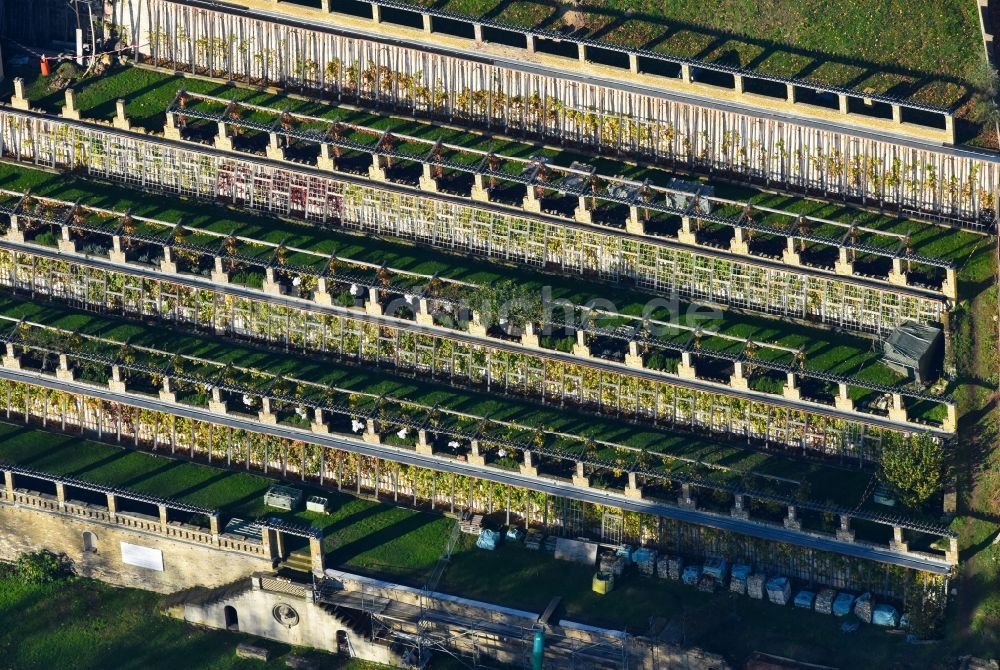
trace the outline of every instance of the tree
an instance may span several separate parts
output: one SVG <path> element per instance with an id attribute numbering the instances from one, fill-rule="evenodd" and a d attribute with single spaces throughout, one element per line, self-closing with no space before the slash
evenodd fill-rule
<path id="1" fill-rule="evenodd" d="M 912 507 L 919 507 L 942 488 L 944 460 L 944 451 L 940 442 L 929 435 L 925 433 L 908 440 L 900 438 L 889 439 L 883 448 L 882 464 L 884 476 L 898 491 L 903 502 Z"/>

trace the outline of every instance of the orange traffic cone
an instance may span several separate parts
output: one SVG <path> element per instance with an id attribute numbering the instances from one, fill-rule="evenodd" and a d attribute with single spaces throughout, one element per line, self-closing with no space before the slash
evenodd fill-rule
<path id="1" fill-rule="evenodd" d="M 43 55 L 40 60 L 40 67 L 42 76 L 50 76 L 50 70 L 47 58 Z"/>

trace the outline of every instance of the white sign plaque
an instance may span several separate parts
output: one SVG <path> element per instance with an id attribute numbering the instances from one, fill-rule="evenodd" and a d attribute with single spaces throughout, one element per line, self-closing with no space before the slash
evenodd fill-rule
<path id="1" fill-rule="evenodd" d="M 123 564 L 131 565 L 161 572 L 164 570 L 163 565 L 162 551 L 124 542 L 120 542 Z"/>

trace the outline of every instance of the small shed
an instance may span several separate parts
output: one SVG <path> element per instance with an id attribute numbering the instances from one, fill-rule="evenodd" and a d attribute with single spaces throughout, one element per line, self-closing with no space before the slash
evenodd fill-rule
<path id="1" fill-rule="evenodd" d="M 941 327 L 922 324 L 912 321 L 906 321 L 891 332 L 883 346 L 883 358 L 886 364 L 902 373 L 911 375 L 920 383 L 931 383 L 939 374 L 942 361 L 943 345 L 943 333 Z"/>
<path id="2" fill-rule="evenodd" d="M 280 485 L 276 485 L 269 488 L 265 495 L 265 506 L 292 511 L 297 510 L 301 504 L 303 496 L 303 492 L 299 489 Z"/>

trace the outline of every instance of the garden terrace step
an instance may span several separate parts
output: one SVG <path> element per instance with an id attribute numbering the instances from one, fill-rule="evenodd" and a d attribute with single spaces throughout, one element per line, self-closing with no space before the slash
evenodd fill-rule
<path id="1" fill-rule="evenodd" d="M 650 296 L 620 285 L 610 289 L 609 285 L 523 270 L 502 264 L 482 262 L 401 243 L 367 238 L 260 216 L 165 198 L 115 186 L 79 180 L 52 179 L 49 173 L 0 165 L 0 177 L 8 186 L 30 191 L 37 196 L 103 207 L 163 221 L 164 225 L 137 232 L 171 239 L 173 232 L 169 227 L 183 221 L 186 231 L 201 231 L 220 240 L 230 236 L 263 243 L 239 245 L 265 251 L 263 263 L 274 255 L 266 250 L 279 245 L 308 252 L 304 257 L 297 252 L 289 254 L 289 262 L 329 271 L 328 256 L 335 255 L 341 262 L 335 270 L 372 279 L 374 268 L 387 268 L 390 282 L 405 293 L 415 290 L 429 277 L 456 283 L 441 288 L 459 290 L 466 285 L 495 287 L 513 281 L 525 296 L 549 296 L 550 301 L 567 301 L 579 305 L 608 296 L 609 289 L 614 291 L 612 300 L 622 315 L 633 321 L 647 316 L 673 322 L 674 318 L 682 328 L 700 326 L 705 334 L 714 332 L 737 341 L 751 340 L 758 346 L 775 345 L 778 359 L 790 360 L 787 353 L 802 351 L 806 370 L 843 375 L 879 384 L 897 384 L 902 377 L 881 363 L 870 340 L 786 320 L 778 321 L 732 311 L 709 312 L 678 300 L 675 304 L 648 311 Z M 13 211 L 19 203 L 15 197 L 2 204 L 6 211 Z M 611 325 L 616 319 L 598 320 L 597 326 Z M 223 255 L 225 243 L 212 242 Z"/>
<path id="2" fill-rule="evenodd" d="M 957 540 L 954 533 L 922 521 L 881 513 L 859 512 L 856 507 L 850 509 L 738 490 L 734 494 L 738 501 L 752 500 L 780 509 L 787 504 L 790 519 L 797 510 L 807 510 L 813 527 L 817 522 L 817 514 L 840 514 L 842 530 L 854 519 L 859 521 L 859 530 L 882 528 L 883 533 L 895 527 L 918 532 L 920 538 L 927 535 L 948 538 L 950 548 L 946 559 L 892 546 L 878 546 L 886 537 L 880 537 L 875 545 L 844 538 L 819 529 L 803 532 L 805 525 L 782 526 L 765 515 L 748 522 L 745 515 L 737 517 L 705 507 L 697 508 L 691 496 L 698 490 L 712 490 L 710 484 L 681 481 L 685 503 L 615 495 L 576 484 L 570 485 L 524 473 L 518 475 L 488 468 L 471 469 L 443 458 L 414 455 L 407 450 L 368 446 L 359 441 L 262 425 L 259 432 L 281 438 L 273 447 L 281 454 L 281 471 L 285 471 L 285 455 L 290 447 L 304 459 L 310 444 L 372 456 L 493 481 L 615 507 L 658 515 L 760 537 L 942 573 L 957 560 Z M 139 433 L 132 431 L 131 425 L 158 435 L 159 427 L 168 427 L 173 410 L 172 404 L 137 394 L 120 394 L 77 382 L 56 382 L 45 375 L 3 368 L 0 377 L 7 379 L 8 412 L 18 413 L 20 406 L 11 404 L 11 398 L 23 399 L 25 411 L 38 416 L 49 413 L 48 403 L 53 394 L 48 389 L 56 389 L 54 409 L 70 407 L 77 425 L 88 423 L 109 428 L 108 434 L 114 434 L 116 422 L 107 423 L 102 417 L 133 416 L 133 422 L 117 422 L 118 435 L 133 436 L 139 446 Z M 210 448 L 214 425 L 223 426 L 216 432 L 223 445 L 231 428 L 257 434 L 258 422 L 232 415 L 222 418 L 202 409 L 188 408 L 186 414 L 190 430 L 208 435 L 209 443 L 201 449 Z M 102 397 L 107 404 L 80 403 L 85 397 Z M 263 458 L 271 463 L 266 440 Z M 189 440 L 193 457 L 196 443 Z M 707 498 L 709 503 L 718 496 Z"/>
<path id="3" fill-rule="evenodd" d="M 0 282 L 29 292 L 33 296 L 49 294 L 61 300 L 61 289 L 53 293 L 54 287 L 78 283 L 107 283 L 112 292 L 81 292 L 88 307 L 121 312 L 125 316 L 145 316 L 169 322 L 191 322 L 219 333 L 281 342 L 314 351 L 329 351 L 353 359 L 361 356 L 387 363 L 399 369 L 420 369 L 427 362 L 449 375 L 506 387 L 521 371 L 534 380 L 522 387 L 515 381 L 509 388 L 521 393 L 551 395 L 542 382 L 545 376 L 570 374 L 561 385 L 568 393 L 552 399 L 589 404 L 606 412 L 609 404 L 635 417 L 662 413 L 652 398 L 665 394 L 707 393 L 715 397 L 734 396 L 742 401 L 787 406 L 805 413 L 905 430 L 915 429 L 905 424 L 949 419 L 953 405 L 940 398 L 897 388 L 882 388 L 898 403 L 887 424 L 874 411 L 846 406 L 838 399 L 832 411 L 828 401 L 778 397 L 773 389 L 747 389 L 733 381 L 728 384 L 696 378 L 687 359 L 690 344 L 667 345 L 683 351 L 682 360 L 693 372 L 678 375 L 621 364 L 598 349 L 598 355 L 559 352 L 438 325 L 416 325 L 411 320 L 324 306 L 296 298 L 266 296 L 252 289 L 217 285 L 201 278 L 159 273 L 137 267 L 132 270 L 90 258 L 78 258 L 48 250 L 10 254 L 2 249 L 14 246 L 0 241 L 0 265 L 8 269 L 0 275 Z M 754 358 L 752 363 L 724 352 L 713 355 L 721 361 L 736 360 L 736 369 L 746 373 L 750 365 L 785 370 L 784 383 L 810 382 L 823 376 Z M 634 390 L 639 383 L 646 398 L 623 403 L 602 391 L 599 403 L 584 388 L 592 388 L 596 379 L 600 388 L 622 384 Z M 493 369 L 481 380 L 465 362 L 467 357 L 501 360 L 504 371 Z M 878 386 L 842 377 L 838 393 L 874 391 Z M 458 358 L 447 363 L 435 355 L 419 353 L 428 347 L 445 351 Z M 66 261 L 74 261 L 75 272 L 66 277 Z M 713 357 L 699 352 L 699 361 L 713 363 Z M 909 405 L 917 410 L 912 416 L 901 413 Z M 745 353 L 742 342 L 735 352 L 741 356 Z M 583 375 L 580 389 L 573 375 Z M 942 423 L 942 431 L 949 432 L 950 424 Z M 711 350 L 710 340 L 706 341 L 704 352 Z"/>
<path id="4" fill-rule="evenodd" d="M 572 222 L 556 222 L 531 214 L 481 209 L 460 198 L 420 192 L 400 186 L 347 177 L 335 180 L 322 171 L 288 168 L 272 161 L 266 165 L 212 149 L 188 149 L 170 141 L 106 130 L 78 122 L 38 118 L 31 145 L 15 142 L 10 146 L 35 147 L 58 145 L 60 133 L 69 124 L 89 138 L 84 145 L 103 147 L 113 154 L 85 162 L 93 174 L 128 181 L 140 174 L 146 188 L 155 189 L 168 186 L 215 201 L 226 198 L 253 209 L 279 211 L 313 221 L 398 237 L 411 237 L 449 250 L 464 249 L 476 255 L 499 257 L 533 267 L 549 264 L 565 273 L 633 281 L 660 294 L 676 292 L 790 317 L 821 319 L 835 325 L 886 333 L 904 320 L 938 321 L 946 305 L 941 294 L 912 287 L 898 286 L 801 267 L 708 251 L 650 238 L 605 234 Z M 371 212 L 380 210 L 407 211 L 408 218 L 372 217 Z M 253 197 L 238 184 L 256 173 Z M 0 111 L 0 123 L 16 115 L 32 113 Z M 164 162 L 177 165 L 179 172 L 161 170 Z M 43 150 L 53 161 L 64 154 Z M 19 134 L 24 128 L 18 124 L 12 131 Z"/>
<path id="5" fill-rule="evenodd" d="M 232 101 L 182 90 L 166 112 L 173 124 L 178 118 L 207 120 L 223 133 L 267 132 L 285 147 L 297 142 L 323 147 L 323 155 L 345 151 L 371 155 L 375 166 L 401 159 L 422 165 L 424 175 L 464 173 L 475 176 L 477 184 L 491 182 L 491 188 L 504 189 L 504 184 L 524 186 L 527 190 L 526 208 L 548 212 L 545 202 L 567 197 L 572 201 L 566 217 L 586 222 L 601 216 L 599 212 L 619 208 L 620 221 L 605 221 L 612 227 L 624 227 L 627 216 L 632 216 L 633 233 L 646 228 L 639 218 L 660 220 L 682 226 L 681 240 L 695 241 L 696 230 L 706 225 L 738 229 L 748 254 L 753 255 L 752 237 L 772 237 L 798 247 L 800 256 L 811 250 L 822 255 L 825 248 L 848 254 L 853 261 L 864 257 L 893 259 L 898 263 L 954 272 L 955 266 L 950 262 L 913 252 L 913 238 L 865 225 L 855 220 L 844 222 L 716 196 L 710 185 L 673 184 L 659 174 L 640 173 L 628 178 L 600 172 L 586 163 L 559 164 L 545 157 L 517 157 L 375 128 Z M 620 164 L 613 173 L 621 175 Z"/>
<path id="6" fill-rule="evenodd" d="M 67 363 L 79 368 L 82 378 L 98 382 L 109 377 L 108 368 L 117 364 L 120 376 L 138 391 L 148 375 L 171 376 L 174 393 L 189 395 L 194 404 L 205 401 L 185 389 L 208 385 L 226 389 L 236 411 L 243 410 L 239 398 L 249 396 L 259 408 L 264 397 L 274 398 L 270 410 L 292 415 L 285 407 L 321 407 L 347 433 L 348 417 L 376 420 L 387 439 L 404 427 L 410 442 L 420 429 L 452 436 L 439 441 L 459 440 L 464 450 L 471 440 L 478 440 L 493 462 L 499 450 L 527 450 L 557 458 L 591 462 L 602 468 L 619 458 L 615 468 L 630 468 L 629 461 L 655 463 L 677 481 L 692 473 L 716 486 L 729 487 L 750 477 L 756 488 L 795 491 L 799 482 L 809 482 L 809 489 L 857 505 L 871 475 L 818 462 L 792 460 L 686 434 L 648 429 L 637 430 L 624 421 L 576 414 L 572 410 L 539 407 L 528 403 L 475 392 L 454 391 L 435 383 L 401 379 L 315 359 L 285 355 L 159 329 L 151 329 L 85 313 L 49 310 L 45 320 L 61 331 L 26 325 L 20 328 L 19 348 L 27 348 L 22 367 L 28 368 L 33 352 L 54 351 L 76 341 L 79 349 L 67 354 Z M 29 343 L 35 336 L 48 345 Z M 145 346 L 161 347 L 169 342 L 169 351 Z M 545 426 L 544 435 L 533 427 Z"/>
<path id="7" fill-rule="evenodd" d="M 735 107 L 751 115 L 780 111 L 783 118 L 807 126 L 822 124 L 853 132 L 918 138 L 924 142 L 953 144 L 956 140 L 953 112 L 942 107 L 892 98 L 896 91 L 860 93 L 840 86 L 818 85 L 778 76 L 765 77 L 727 63 L 705 63 L 645 49 L 632 50 L 586 39 L 576 30 L 554 32 L 514 30 L 494 24 L 491 16 L 478 26 L 464 25 L 473 35 L 432 34 L 436 18 L 390 2 L 371 6 L 372 17 L 366 16 L 368 5 L 350 1 L 345 13 L 329 16 L 327 6 L 320 11 L 285 2 L 280 10 L 265 0 L 250 0 L 241 7 L 211 5 L 191 0 L 153 1 L 151 40 L 135 52 L 173 70 L 208 71 L 231 78 L 243 76 L 256 82 L 302 84 L 318 89 L 370 89 L 373 99 L 391 99 L 390 94 L 443 106 L 437 99 L 443 86 L 426 60 L 431 54 L 444 61 L 439 66 L 460 83 L 447 108 L 452 112 L 495 115 L 497 107 L 540 99 L 542 110 L 552 109 L 546 93 L 573 99 L 561 90 L 581 80 L 601 86 L 585 108 L 604 113 L 613 107 L 604 98 L 645 95 L 688 103 L 696 111 L 722 106 Z M 197 28 L 216 34 L 268 35 L 271 40 L 322 44 L 310 52 L 300 49 L 278 50 L 268 61 L 253 64 L 252 55 L 264 47 L 249 40 L 222 42 L 221 49 L 198 49 Z M 379 71 L 402 66 L 410 88 L 398 93 L 389 76 Z M 191 23 L 192 14 L 177 5 L 198 5 L 198 24 Z M 744 91 L 744 83 L 764 87 L 767 95 Z M 318 53 L 336 57 L 324 64 L 310 59 Z M 528 78 L 531 86 L 511 86 L 511 78 Z M 961 102 L 954 90 L 947 89 L 956 106 Z M 874 108 L 869 110 L 866 95 L 874 95 Z M 465 18 L 448 14 L 454 26 Z M 376 51 L 388 51 L 388 58 L 373 57 Z M 354 69 L 371 63 L 371 73 Z M 499 45 L 493 44 L 496 34 L 502 34 Z M 418 63 L 430 73 L 414 70 Z M 470 75 L 484 69 L 479 78 Z M 713 43 L 723 42 L 714 34 Z"/>
<path id="8" fill-rule="evenodd" d="M 523 184 L 522 168 L 536 156 L 545 158 L 550 185 L 559 181 L 557 176 L 578 161 L 595 170 L 595 183 L 580 185 L 597 200 L 607 199 L 608 206 L 637 204 L 619 196 L 649 184 L 643 198 L 652 213 L 669 193 L 668 201 L 690 201 L 693 193 L 669 188 L 677 179 L 702 186 L 701 200 L 716 202 L 719 215 L 709 216 L 706 221 L 729 226 L 736 220 L 744 230 L 770 233 L 801 240 L 809 247 L 827 245 L 839 247 L 852 241 L 875 254 L 905 259 L 907 247 L 914 261 L 935 264 L 961 263 L 976 236 L 956 230 L 945 236 L 937 225 L 855 208 L 839 201 L 832 203 L 731 184 L 710 176 L 699 178 L 661 168 L 635 164 L 610 158 L 527 144 L 501 137 L 402 118 L 368 113 L 361 110 L 224 85 L 203 79 L 126 67 L 100 79 L 86 80 L 78 95 L 80 111 L 100 120 L 114 114 L 114 97 L 127 99 L 126 109 L 150 130 L 162 131 L 165 114 L 155 112 L 156 104 L 176 115 L 211 118 L 214 129 L 218 120 L 230 125 L 299 137 L 310 146 L 339 144 L 370 155 L 380 144 L 383 156 L 393 152 L 399 159 L 439 165 L 449 175 L 465 172 Z M 45 79 L 29 82 L 27 96 L 34 106 L 57 114 L 63 102 L 61 94 L 44 95 Z M 744 206 L 751 205 L 753 222 L 745 221 Z M 679 214 L 676 207 L 667 207 L 663 213 Z M 392 150 L 384 142 L 387 134 L 392 139 Z M 496 161 L 483 161 L 488 154 L 496 155 Z M 236 101 L 236 111 L 226 107 Z M 180 108 L 181 95 L 187 102 Z"/>
<path id="9" fill-rule="evenodd" d="M 486 286 L 421 275 L 238 236 L 196 229 L 200 243 L 184 226 L 88 206 L 0 189 L 0 213 L 10 217 L 9 240 L 13 234 L 29 248 L 36 244 L 52 246 L 44 237 L 46 227 L 62 229 L 59 258 L 72 258 L 81 242 L 88 256 L 111 255 L 113 262 L 128 262 L 127 251 L 150 259 L 171 257 L 174 274 L 182 257 L 186 262 L 185 272 L 200 276 L 202 266 L 215 264 L 213 278 L 220 286 L 228 283 L 228 272 L 222 280 L 215 275 L 226 270 L 238 272 L 232 281 L 274 296 L 290 289 L 295 296 L 307 299 L 314 293 L 325 295 L 329 306 L 337 285 L 344 287 L 347 300 L 337 297 L 341 306 L 352 306 L 367 295 L 366 310 L 381 316 L 386 301 L 392 317 L 399 309 L 422 325 L 430 325 L 439 309 L 451 325 L 466 330 L 476 311 L 489 314 L 495 323 L 494 306 L 517 300 L 535 304 L 534 315 L 526 317 L 538 332 L 582 332 L 588 341 L 607 341 L 613 348 L 634 347 L 633 359 L 692 353 L 692 342 L 699 358 L 714 357 L 741 366 L 819 379 L 832 384 L 845 384 L 852 400 L 861 400 L 867 392 L 897 393 L 931 402 L 941 400 L 897 384 L 906 379 L 874 360 L 875 354 L 869 351 L 869 366 L 860 377 L 818 369 L 807 360 L 808 349 L 802 345 L 798 349 L 727 334 L 699 325 L 676 323 L 669 310 L 661 309 L 662 315 L 643 309 L 644 317 L 596 308 L 574 307 L 571 322 L 541 321 L 547 311 L 545 287 L 539 287 L 540 298 L 527 294 L 524 281 L 503 293 L 496 285 Z M 256 282 L 241 279 L 249 270 L 255 270 Z M 152 263 L 139 259 L 139 265 L 146 269 Z M 491 323 L 474 323 L 485 328 Z"/>

